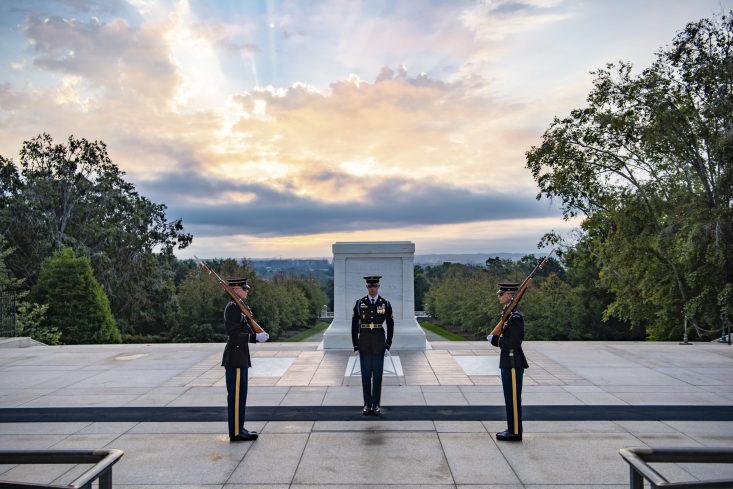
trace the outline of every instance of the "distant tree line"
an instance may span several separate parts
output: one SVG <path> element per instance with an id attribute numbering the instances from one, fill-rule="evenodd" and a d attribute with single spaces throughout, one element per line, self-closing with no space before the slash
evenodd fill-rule
<path id="1" fill-rule="evenodd" d="M 611 295 L 594 284 L 593 274 L 563 266 L 559 260 L 551 258 L 545 268 L 537 274 L 519 305 L 519 310 L 524 314 L 527 340 L 644 340 L 644 329 L 615 319 L 603 320 L 603 310 L 610 302 Z M 528 255 L 518 261 L 490 257 L 484 266 L 448 263 L 435 267 L 421 268 L 416 275 L 429 284 L 423 297 L 423 304 L 430 314 L 442 324 L 472 339 L 483 339 L 498 321 L 501 309 L 496 296 L 499 282 L 512 281 L 521 282 L 539 262 L 541 257 Z"/>
<path id="2" fill-rule="evenodd" d="M 222 276 L 247 278 L 251 288 L 247 303 L 253 311 L 254 318 L 267 330 L 272 339 L 277 339 L 283 332 L 301 329 L 314 325 L 320 315 L 322 306 L 328 304 L 328 298 L 316 281 L 311 278 L 288 276 L 284 274 L 275 276 L 272 280 L 266 280 L 258 276 L 251 265 L 245 260 L 235 260 L 230 258 L 210 260 L 206 262 Z M 194 341 L 201 342 L 226 340 L 223 328 L 223 293 L 220 287 L 191 260 L 179 262 L 179 267 L 185 274 L 178 287 L 179 319 L 170 330 L 170 338 L 174 341 Z"/>

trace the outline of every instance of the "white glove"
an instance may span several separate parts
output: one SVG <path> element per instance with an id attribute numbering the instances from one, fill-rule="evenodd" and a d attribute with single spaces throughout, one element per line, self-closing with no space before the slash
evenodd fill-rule
<path id="1" fill-rule="evenodd" d="M 493 338 L 493 336 L 494 335 L 490 334 L 486 337 L 487 341 L 491 342 Z"/>
<path id="2" fill-rule="evenodd" d="M 269 338 L 269 334 L 265 332 L 260 332 L 262 333 L 256 333 L 256 341 L 259 342 L 266 342 Z"/>
<path id="3" fill-rule="evenodd" d="M 391 356 L 391 355 L 390 351 L 385 349 L 384 357 L 386 358 Z"/>

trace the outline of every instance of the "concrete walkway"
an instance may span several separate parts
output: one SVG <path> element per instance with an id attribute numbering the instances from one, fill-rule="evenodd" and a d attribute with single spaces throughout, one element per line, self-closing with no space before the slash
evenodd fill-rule
<path id="1" fill-rule="evenodd" d="M 261 432 L 259 441 L 229 444 L 224 419 L 225 393 L 220 344 L 109 345 L 13 348 L 0 349 L 0 450 L 21 449 L 120 448 L 126 453 L 113 470 L 115 487 L 250 488 L 430 487 L 435 488 L 628 488 L 628 466 L 617 453 L 620 447 L 733 447 L 733 348 L 722 344 L 551 342 L 525 342 L 530 368 L 525 374 L 524 403 L 527 407 L 522 444 L 497 443 L 493 434 L 504 429 L 502 390 L 497 374 L 498 351 L 483 342 L 431 342 L 431 351 L 394 351 L 397 374 L 385 377 L 383 418 L 360 418 L 360 379 L 346 374 L 351 352 L 318 350 L 318 343 L 271 343 L 254 346 L 254 367 L 250 372 L 248 429 Z M 86 466 L 0 466 L 0 480 L 70 483 Z M 724 465 L 656 464 L 656 468 L 671 481 L 733 478 L 733 467 Z M 579 412 L 593 412 L 592 421 L 583 419 Z M 299 421 L 281 421 L 291 413 Z M 554 413 L 551 422 L 543 414 Z"/>

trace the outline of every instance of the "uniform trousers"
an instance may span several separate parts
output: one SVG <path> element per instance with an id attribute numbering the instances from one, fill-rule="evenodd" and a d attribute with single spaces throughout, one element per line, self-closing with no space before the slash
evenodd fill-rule
<path id="1" fill-rule="evenodd" d="M 229 437 L 240 435 L 244 430 L 244 419 L 248 385 L 248 368 L 241 368 L 225 367 L 225 376 L 227 391 L 228 421 Z"/>
<path id="2" fill-rule="evenodd" d="M 363 391 L 364 405 L 369 406 L 380 406 L 384 359 L 384 353 L 378 354 L 379 355 L 362 353 L 360 352 L 360 358 L 361 376 Z"/>
<path id="3" fill-rule="evenodd" d="M 507 416 L 508 430 L 509 434 L 520 434 L 523 432 L 522 427 L 522 410 L 521 395 L 524 369 L 500 368 Z"/>

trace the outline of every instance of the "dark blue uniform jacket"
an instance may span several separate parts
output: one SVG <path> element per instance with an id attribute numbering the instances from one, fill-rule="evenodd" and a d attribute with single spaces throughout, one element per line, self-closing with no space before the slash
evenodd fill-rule
<path id="1" fill-rule="evenodd" d="M 352 342 L 355 348 L 358 345 L 360 353 L 376 355 L 383 354 L 385 349 L 390 349 L 394 331 L 394 321 L 392 307 L 389 301 L 378 295 L 375 305 L 371 305 L 370 297 L 366 296 L 356 301 L 353 311 L 352 320 Z M 385 338 L 384 327 L 374 329 L 362 328 L 361 326 L 367 324 L 377 324 L 381 325 L 386 322 L 387 326 L 387 333 Z"/>
<path id="2" fill-rule="evenodd" d="M 224 320 L 227 333 L 229 337 L 223 355 L 222 366 L 236 368 L 247 368 L 251 367 L 251 362 L 248 344 L 256 342 L 256 337 L 249 324 L 246 318 L 237 305 L 230 301 L 226 307 L 224 313 Z"/>
<path id="3" fill-rule="evenodd" d="M 491 344 L 501 348 L 500 357 L 500 368 L 520 368 L 525 369 L 529 367 L 521 346 L 524 339 L 524 323 L 522 315 L 518 311 L 514 311 L 505 323 L 501 336 L 492 338 Z"/>

